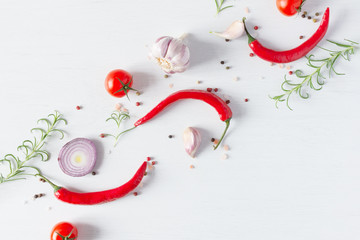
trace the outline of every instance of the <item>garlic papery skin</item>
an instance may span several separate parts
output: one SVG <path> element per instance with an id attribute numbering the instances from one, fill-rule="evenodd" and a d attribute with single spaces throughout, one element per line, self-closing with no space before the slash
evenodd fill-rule
<path id="1" fill-rule="evenodd" d="M 153 45 L 149 55 L 150 59 L 157 63 L 166 73 L 170 74 L 184 72 L 188 68 L 189 64 L 190 57 L 190 53 L 189 49 L 180 37 L 179 39 L 167 36 L 164 36 L 157 39 Z"/>
<path id="2" fill-rule="evenodd" d="M 194 158 L 197 150 L 198 150 L 199 147 L 201 142 L 201 136 L 199 132 L 199 131 L 194 128 L 190 127 L 187 127 L 184 131 L 183 135 L 183 139 L 185 150 L 190 156 Z"/>
<path id="3" fill-rule="evenodd" d="M 210 32 L 220 37 L 231 40 L 238 38 L 242 35 L 243 35 L 244 31 L 245 31 L 244 24 L 241 20 L 236 20 L 223 32 Z"/>

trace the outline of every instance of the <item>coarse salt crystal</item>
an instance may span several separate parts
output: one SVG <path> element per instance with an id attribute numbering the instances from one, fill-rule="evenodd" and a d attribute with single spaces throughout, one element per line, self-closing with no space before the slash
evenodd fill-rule
<path id="1" fill-rule="evenodd" d="M 248 7 L 245 7 L 245 13 L 249 13 L 250 12 Z"/>
<path id="2" fill-rule="evenodd" d="M 284 65 L 283 64 L 279 64 L 279 68 L 284 68 Z"/>
<path id="3" fill-rule="evenodd" d="M 222 156 L 222 160 L 226 160 L 228 157 L 228 155 L 227 154 L 223 154 Z"/>
<path id="4" fill-rule="evenodd" d="M 194 165 L 190 165 L 190 168 L 193 169 L 196 167 Z"/>
<path id="5" fill-rule="evenodd" d="M 240 79 L 238 77 L 234 77 L 233 80 L 234 81 L 238 81 Z"/>
<path id="6" fill-rule="evenodd" d="M 173 88 L 174 84 L 169 84 L 169 88 Z"/>
<path id="7" fill-rule="evenodd" d="M 289 71 L 291 68 L 291 66 L 289 65 L 286 67 Z"/>
<path id="8" fill-rule="evenodd" d="M 122 104 L 118 103 L 115 105 L 115 109 L 119 111 L 121 110 L 122 106 Z"/>
<path id="9" fill-rule="evenodd" d="M 223 148 L 226 152 L 227 151 L 229 150 L 229 146 L 228 145 L 224 145 Z"/>

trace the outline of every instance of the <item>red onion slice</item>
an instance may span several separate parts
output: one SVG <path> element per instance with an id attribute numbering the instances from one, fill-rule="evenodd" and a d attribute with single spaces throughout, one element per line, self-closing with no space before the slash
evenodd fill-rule
<path id="1" fill-rule="evenodd" d="M 94 143 L 90 140 L 86 138 L 75 138 L 64 145 L 60 151 L 58 159 L 59 165 L 63 172 L 68 175 L 75 177 L 83 176 L 91 172 L 95 166 L 96 160 L 96 148 Z"/>

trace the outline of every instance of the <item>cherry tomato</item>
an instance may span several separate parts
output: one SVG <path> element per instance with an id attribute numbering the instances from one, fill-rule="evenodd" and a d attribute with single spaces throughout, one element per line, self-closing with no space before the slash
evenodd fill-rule
<path id="1" fill-rule="evenodd" d="M 301 11 L 301 7 L 304 1 L 306 0 L 276 0 L 276 4 L 279 11 L 286 16 L 290 16 L 294 15 L 300 11 Z"/>
<path id="2" fill-rule="evenodd" d="M 72 224 L 67 222 L 58 222 L 53 228 L 51 232 L 51 240 L 77 240 L 78 236 L 78 231 L 76 227 Z"/>
<path id="3" fill-rule="evenodd" d="M 109 94 L 115 97 L 121 98 L 122 97 L 126 95 L 128 98 L 128 91 L 133 90 L 137 91 L 135 89 L 131 88 L 133 83 L 133 78 L 131 74 L 125 71 L 120 69 L 116 69 L 116 70 L 111 71 L 107 76 L 105 80 L 105 87 Z"/>

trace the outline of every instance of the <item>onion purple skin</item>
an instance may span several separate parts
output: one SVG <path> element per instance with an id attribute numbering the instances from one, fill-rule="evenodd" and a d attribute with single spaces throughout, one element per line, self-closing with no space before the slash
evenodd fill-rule
<path id="1" fill-rule="evenodd" d="M 73 177 L 80 177 L 85 175 L 91 172 L 94 168 L 96 163 L 97 153 L 95 145 L 92 141 L 86 138 L 75 138 L 65 144 L 62 148 L 59 153 L 58 159 L 59 165 L 62 171 L 66 174 Z M 70 159 L 74 151 L 79 151 L 83 152 L 87 155 L 87 159 L 88 163 L 82 168 L 72 165 Z"/>

